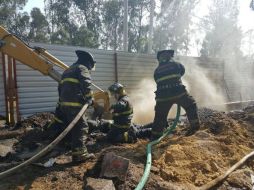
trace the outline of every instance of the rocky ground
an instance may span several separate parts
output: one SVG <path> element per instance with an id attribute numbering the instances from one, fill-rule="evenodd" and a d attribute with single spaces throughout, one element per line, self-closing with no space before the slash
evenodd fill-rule
<path id="1" fill-rule="evenodd" d="M 187 122 L 182 122 L 174 134 L 164 140 L 158 145 L 153 148 L 153 164 L 150 177 L 145 189 L 164 189 L 173 190 L 180 189 L 189 190 L 203 185 L 220 175 L 242 158 L 253 150 L 254 146 L 253 135 L 254 137 L 254 106 L 249 106 L 243 110 L 226 113 L 204 108 L 200 109 L 199 113 L 202 124 L 201 129 L 194 135 L 190 137 L 183 136 L 184 129 L 188 126 Z M 138 183 L 143 173 L 146 156 L 145 148 L 148 140 L 141 140 L 134 144 L 111 145 L 101 139 L 101 135 L 90 136 L 88 143 L 89 151 L 96 153 L 96 158 L 85 163 L 79 164 L 72 164 L 69 150 L 66 148 L 66 144 L 62 143 L 53 151 L 37 162 L 43 163 L 51 158 L 55 158 L 55 163 L 52 167 L 46 168 L 37 165 L 38 163 L 25 168 L 13 175 L 1 180 L 0 187 L 1 190 L 10 189 L 85 189 L 88 177 L 98 178 L 100 173 L 103 156 L 109 152 L 113 152 L 117 155 L 129 159 L 130 163 L 128 172 L 124 182 L 114 178 L 113 181 L 116 189 L 122 189 L 127 190 L 134 189 Z M 42 113 L 33 116 L 22 121 L 12 130 L 4 128 L 0 128 L 0 171 L 3 171 L 30 157 L 50 142 L 46 133 L 42 130 L 43 126 L 50 122 L 53 116 L 51 113 Z M 251 174 L 254 174 L 254 162 L 250 159 L 247 163 L 232 173 L 225 181 L 214 188 L 222 190 L 231 189 L 252 189 Z"/>

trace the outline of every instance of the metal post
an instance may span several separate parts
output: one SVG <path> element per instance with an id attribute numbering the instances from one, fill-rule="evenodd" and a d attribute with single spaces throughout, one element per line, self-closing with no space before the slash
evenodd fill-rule
<path id="1" fill-rule="evenodd" d="M 128 0 L 124 0 L 124 51 L 128 51 Z"/>
<path id="2" fill-rule="evenodd" d="M 152 52 L 153 36 L 153 20 L 154 16 L 155 2 L 154 0 L 150 0 L 150 20 L 149 29 L 149 33 L 148 48 L 148 54 L 151 54 Z"/>
<path id="3" fill-rule="evenodd" d="M 7 86 L 8 92 L 9 108 L 10 120 L 10 124 L 13 125 L 15 124 L 14 107 L 14 89 L 13 72 L 13 57 L 12 59 L 9 55 L 8 58 L 8 81 Z"/>
<path id="4" fill-rule="evenodd" d="M 14 108 L 16 109 L 17 121 L 20 121 L 21 119 L 19 107 L 19 100 L 17 86 L 17 78 L 16 65 L 16 61 L 17 60 L 13 59 L 13 73 L 14 81 L 15 97 L 15 103 L 16 107 Z"/>
<path id="5" fill-rule="evenodd" d="M 118 82 L 118 67 L 117 58 L 117 54 L 115 51 L 114 56 L 115 70 L 115 82 Z"/>
<path id="6" fill-rule="evenodd" d="M 2 53 L 2 57 L 3 71 L 4 88 L 5 96 L 5 108 L 6 114 L 5 112 L 6 116 L 6 123 L 9 124 L 9 111 L 8 107 L 9 108 L 8 104 L 8 100 L 7 95 L 8 97 L 7 92 L 7 87 L 6 83 L 7 84 L 6 69 L 6 62 L 5 55 L 6 54 Z"/>

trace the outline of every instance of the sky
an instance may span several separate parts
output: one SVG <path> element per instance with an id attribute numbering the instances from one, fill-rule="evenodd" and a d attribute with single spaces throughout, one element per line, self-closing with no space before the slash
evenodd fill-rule
<path id="1" fill-rule="evenodd" d="M 25 7 L 24 6 L 24 11 L 28 12 L 29 14 L 30 12 L 32 9 L 32 8 L 36 7 L 41 9 L 42 12 L 44 12 L 43 8 L 44 10 L 44 0 L 28 0 L 28 1 Z"/>

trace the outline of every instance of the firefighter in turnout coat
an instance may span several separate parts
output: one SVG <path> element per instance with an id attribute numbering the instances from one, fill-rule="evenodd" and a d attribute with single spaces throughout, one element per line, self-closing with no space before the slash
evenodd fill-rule
<path id="1" fill-rule="evenodd" d="M 184 74 L 185 70 L 184 66 L 180 63 L 176 62 L 173 58 L 174 54 L 174 50 L 165 50 L 157 52 L 157 58 L 159 63 L 158 67 L 154 70 L 154 79 L 157 85 L 157 89 L 155 93 L 156 97 L 155 96 L 156 101 L 155 110 L 155 116 L 152 129 L 152 139 L 155 139 L 159 137 L 163 134 L 163 130 L 167 127 L 167 118 L 169 111 L 173 104 L 177 104 L 184 108 L 186 112 L 190 124 L 190 128 L 187 131 L 185 135 L 188 136 L 193 135 L 200 127 L 199 117 L 198 116 L 196 103 L 192 96 L 189 95 L 185 87 L 182 83 L 181 78 Z"/>
<path id="2" fill-rule="evenodd" d="M 77 50 L 76 54 L 78 58 L 77 62 L 70 66 L 62 75 L 61 81 L 58 87 L 59 97 L 59 101 L 56 108 L 55 115 L 53 122 L 47 127 L 52 129 L 59 132 L 63 131 L 79 112 L 82 107 L 86 104 L 92 105 L 93 103 L 91 87 L 91 71 L 94 67 L 95 61 L 93 57 L 90 53 L 85 51 Z M 87 120 L 85 116 L 81 117 L 81 118 L 70 132 L 69 138 L 71 142 L 72 156 L 72 162 L 81 162 L 93 157 L 93 154 L 89 154 L 85 145 L 86 140 L 88 133 L 88 127 Z"/>

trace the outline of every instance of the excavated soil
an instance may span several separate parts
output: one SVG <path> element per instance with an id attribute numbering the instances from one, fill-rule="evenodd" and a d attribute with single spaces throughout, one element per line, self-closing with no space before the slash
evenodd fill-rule
<path id="1" fill-rule="evenodd" d="M 187 122 L 183 121 L 174 134 L 164 140 L 153 148 L 153 165 L 151 169 L 150 179 L 144 189 L 160 189 L 171 190 L 183 189 L 189 190 L 201 186 L 214 179 L 223 173 L 238 161 L 244 156 L 252 151 L 254 147 L 254 106 L 249 106 L 243 110 L 226 113 L 204 108 L 199 110 L 200 119 L 202 123 L 202 127 L 195 135 L 188 137 L 183 136 L 185 130 L 188 126 Z M 107 152 L 113 152 L 117 155 L 124 157 L 130 160 L 130 167 L 124 184 L 115 178 L 113 181 L 117 189 L 121 189 L 130 190 L 135 188 L 142 176 L 146 159 L 146 148 L 147 140 L 141 140 L 134 144 L 111 145 L 104 141 L 100 134 L 89 138 L 88 145 L 89 151 L 96 153 L 96 159 L 77 165 L 72 165 L 69 149 L 63 143 L 57 147 L 54 151 L 43 158 L 40 162 L 46 161 L 50 158 L 56 158 L 56 164 L 49 168 L 44 168 L 36 165 L 32 165 L 1 181 L 0 185 L 0 189 L 84 189 L 85 181 L 86 177 L 99 177 L 101 163 L 103 155 Z M 42 147 L 44 147 L 49 141 L 42 129 L 54 116 L 50 113 L 44 113 L 35 115 L 21 122 L 17 128 L 25 132 L 15 138 L 19 141 L 14 143 L 12 151 L 4 157 L 0 157 L 2 165 L 0 163 L 0 172 L 5 170 L 11 166 L 3 166 L 3 164 L 19 162 L 29 157 Z M 252 189 L 251 175 L 254 175 L 254 162 L 250 159 L 241 167 L 235 171 L 224 181 L 213 189 Z M 11 132 L 6 129 L 0 129 L 0 138 L 3 133 Z"/>

